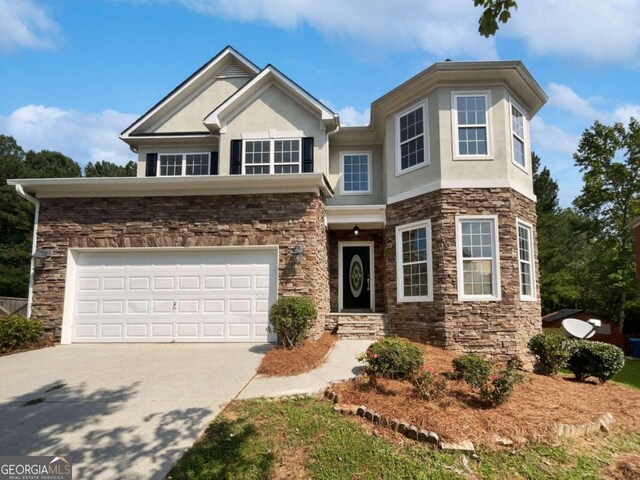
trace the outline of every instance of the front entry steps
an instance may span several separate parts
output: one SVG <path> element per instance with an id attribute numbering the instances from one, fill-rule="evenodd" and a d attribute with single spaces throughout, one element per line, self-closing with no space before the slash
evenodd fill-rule
<path id="1" fill-rule="evenodd" d="M 329 313 L 327 320 L 327 328 L 336 329 L 337 336 L 342 339 L 376 340 L 385 336 L 387 330 L 388 320 L 388 315 L 381 313 Z"/>

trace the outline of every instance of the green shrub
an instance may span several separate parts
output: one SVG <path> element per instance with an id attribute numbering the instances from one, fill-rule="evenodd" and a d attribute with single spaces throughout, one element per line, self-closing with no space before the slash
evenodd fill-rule
<path id="1" fill-rule="evenodd" d="M 424 369 L 423 365 L 419 372 L 414 375 L 412 379 L 413 389 L 414 396 L 420 399 L 428 401 L 436 400 L 445 396 L 447 392 L 447 380 L 442 376 L 434 372 L 432 368 Z"/>
<path id="2" fill-rule="evenodd" d="M 484 383 L 480 388 L 480 397 L 486 403 L 492 406 L 496 406 L 504 404 L 512 395 L 516 385 L 522 382 L 525 377 L 521 370 L 523 366 L 521 361 L 516 357 L 512 357 L 507 362 L 505 367 L 489 377 L 489 381 Z"/>
<path id="3" fill-rule="evenodd" d="M 387 378 L 404 379 L 411 378 L 419 369 L 423 364 L 423 353 L 421 349 L 407 340 L 400 338 L 385 338 L 372 344 L 364 354 L 359 356 L 359 360 L 363 361 L 367 364 L 366 373 L 371 376 L 378 376 Z"/>
<path id="4" fill-rule="evenodd" d="M 18 315 L 14 315 L 6 318 L 0 318 L 0 352 L 4 353 L 12 350 L 17 349 L 38 341 L 42 338 L 44 331 L 42 323 L 38 320 L 26 318 Z"/>
<path id="5" fill-rule="evenodd" d="M 482 356 L 474 354 L 467 354 L 456 358 L 452 362 L 454 372 L 453 375 L 454 378 L 463 380 L 469 385 L 474 388 L 480 388 L 488 382 L 491 374 L 492 364 L 489 360 Z"/>
<path id="6" fill-rule="evenodd" d="M 555 334 L 542 333 L 532 337 L 527 345 L 538 361 L 538 370 L 541 374 L 549 376 L 557 374 L 566 364 L 571 354 L 567 338 L 561 335 Z"/>
<path id="7" fill-rule="evenodd" d="M 572 352 L 567 364 L 567 368 L 572 371 L 578 380 L 584 380 L 589 377 L 597 377 L 602 384 L 610 379 L 625 366 L 624 352 L 618 347 L 607 343 L 585 340 L 574 340 L 568 345 Z"/>
<path id="8" fill-rule="evenodd" d="M 277 334 L 279 343 L 287 348 L 291 348 L 306 339 L 314 321 L 317 317 L 317 310 L 312 300 L 308 297 L 294 296 L 281 297 L 271 308 L 269 315 L 270 324 L 269 331 Z"/>

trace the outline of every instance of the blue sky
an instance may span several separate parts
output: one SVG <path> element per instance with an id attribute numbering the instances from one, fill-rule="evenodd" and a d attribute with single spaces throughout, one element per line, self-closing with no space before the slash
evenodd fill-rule
<path id="1" fill-rule="evenodd" d="M 604 122 L 627 121 L 630 116 L 640 117 L 640 0 L 519 0 L 520 7 L 509 24 L 501 28 L 495 38 L 483 39 L 477 32 L 478 11 L 471 0 L 322 0 L 50 0 L 0 0 L 0 133 L 14 135 L 23 148 L 60 150 L 80 163 L 104 159 L 122 163 L 135 158 L 116 134 L 226 45 L 232 45 L 261 67 L 270 62 L 341 114 L 343 124 L 362 124 L 367 122 L 370 102 L 432 63 L 447 58 L 458 60 L 522 59 L 551 98 L 532 123 L 532 145 L 561 186 L 561 203 L 568 205 L 581 188 L 581 177 L 571 160 L 582 131 L 598 119 Z"/>

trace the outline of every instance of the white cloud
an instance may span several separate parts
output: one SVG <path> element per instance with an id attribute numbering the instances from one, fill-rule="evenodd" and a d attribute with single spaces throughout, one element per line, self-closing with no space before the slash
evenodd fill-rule
<path id="1" fill-rule="evenodd" d="M 540 116 L 532 118 L 530 126 L 531 128 L 532 150 L 541 149 L 546 149 L 569 154 L 573 154 L 576 150 L 579 142 L 579 137 L 568 133 L 557 126 L 546 123 Z"/>
<path id="2" fill-rule="evenodd" d="M 370 109 L 368 108 L 364 109 L 364 111 L 360 112 L 355 108 L 351 106 L 348 106 L 343 108 L 338 111 L 339 116 L 341 125 L 346 126 L 365 126 L 369 124 L 370 118 Z"/>
<path id="3" fill-rule="evenodd" d="M 0 132 L 7 135 L 12 135 L 24 149 L 40 150 L 45 149 L 59 151 L 73 159 L 83 166 L 90 161 L 94 162 L 104 160 L 122 164 L 135 159 L 135 155 L 130 151 L 128 146 L 118 138 L 118 134 L 139 116 L 107 109 L 99 113 L 87 113 L 37 105 L 27 105 L 17 109 L 7 116 L 0 116 Z"/>
<path id="4" fill-rule="evenodd" d="M 49 49 L 55 48 L 56 41 L 59 35 L 59 27 L 47 11 L 30 0 L 0 0 L 0 51 L 11 52 L 20 48 Z"/>

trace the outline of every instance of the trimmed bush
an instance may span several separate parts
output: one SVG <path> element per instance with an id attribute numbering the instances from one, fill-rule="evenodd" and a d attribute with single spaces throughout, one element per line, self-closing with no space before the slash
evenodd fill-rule
<path id="1" fill-rule="evenodd" d="M 41 340 L 44 332 L 43 324 L 39 321 L 34 319 L 28 319 L 22 316 L 16 315 L 4 318 L 0 318 L 0 352 L 2 353 L 21 348 Z"/>
<path id="2" fill-rule="evenodd" d="M 445 396 L 447 392 L 447 380 L 442 376 L 434 372 L 432 368 L 425 369 L 423 365 L 418 373 L 416 373 L 412 379 L 413 389 L 414 396 L 422 400 L 431 401 L 439 399 Z"/>
<path id="3" fill-rule="evenodd" d="M 365 353 L 359 356 L 359 360 L 363 361 L 367 364 L 366 371 L 368 375 L 388 378 L 401 379 L 407 379 L 412 377 L 420 368 L 423 364 L 423 353 L 421 349 L 407 340 L 400 338 L 392 338 L 383 339 L 373 343 Z"/>
<path id="4" fill-rule="evenodd" d="M 577 380 L 584 380 L 590 377 L 596 377 L 602 384 L 610 379 L 625 366 L 624 352 L 618 347 L 607 343 L 587 340 L 574 340 L 568 345 L 572 352 L 567 364 L 567 368 L 574 373 Z"/>
<path id="5" fill-rule="evenodd" d="M 292 348 L 307 338 L 310 330 L 317 316 L 317 311 L 314 303 L 309 297 L 295 296 L 282 297 L 271 307 L 269 315 L 270 324 L 269 331 L 277 334 L 279 343 L 287 348 Z"/>
<path id="6" fill-rule="evenodd" d="M 556 334 L 541 333 L 532 337 L 528 344 L 529 349 L 534 355 L 538 362 L 537 369 L 541 374 L 549 376 L 555 375 L 565 366 L 571 355 L 567 337 Z"/>
<path id="7" fill-rule="evenodd" d="M 493 375 L 490 375 L 489 381 L 484 384 L 480 387 L 480 396 L 483 401 L 491 406 L 496 406 L 504 404 L 512 395 L 516 385 L 522 382 L 525 378 L 521 370 L 523 366 L 521 361 L 516 357 L 512 357 L 507 361 L 506 366 Z"/>
<path id="8" fill-rule="evenodd" d="M 480 388 L 487 383 L 490 379 L 492 364 L 489 360 L 482 356 L 474 354 L 467 354 L 456 358 L 452 361 L 454 378 L 463 380 L 472 387 L 476 388 Z"/>

